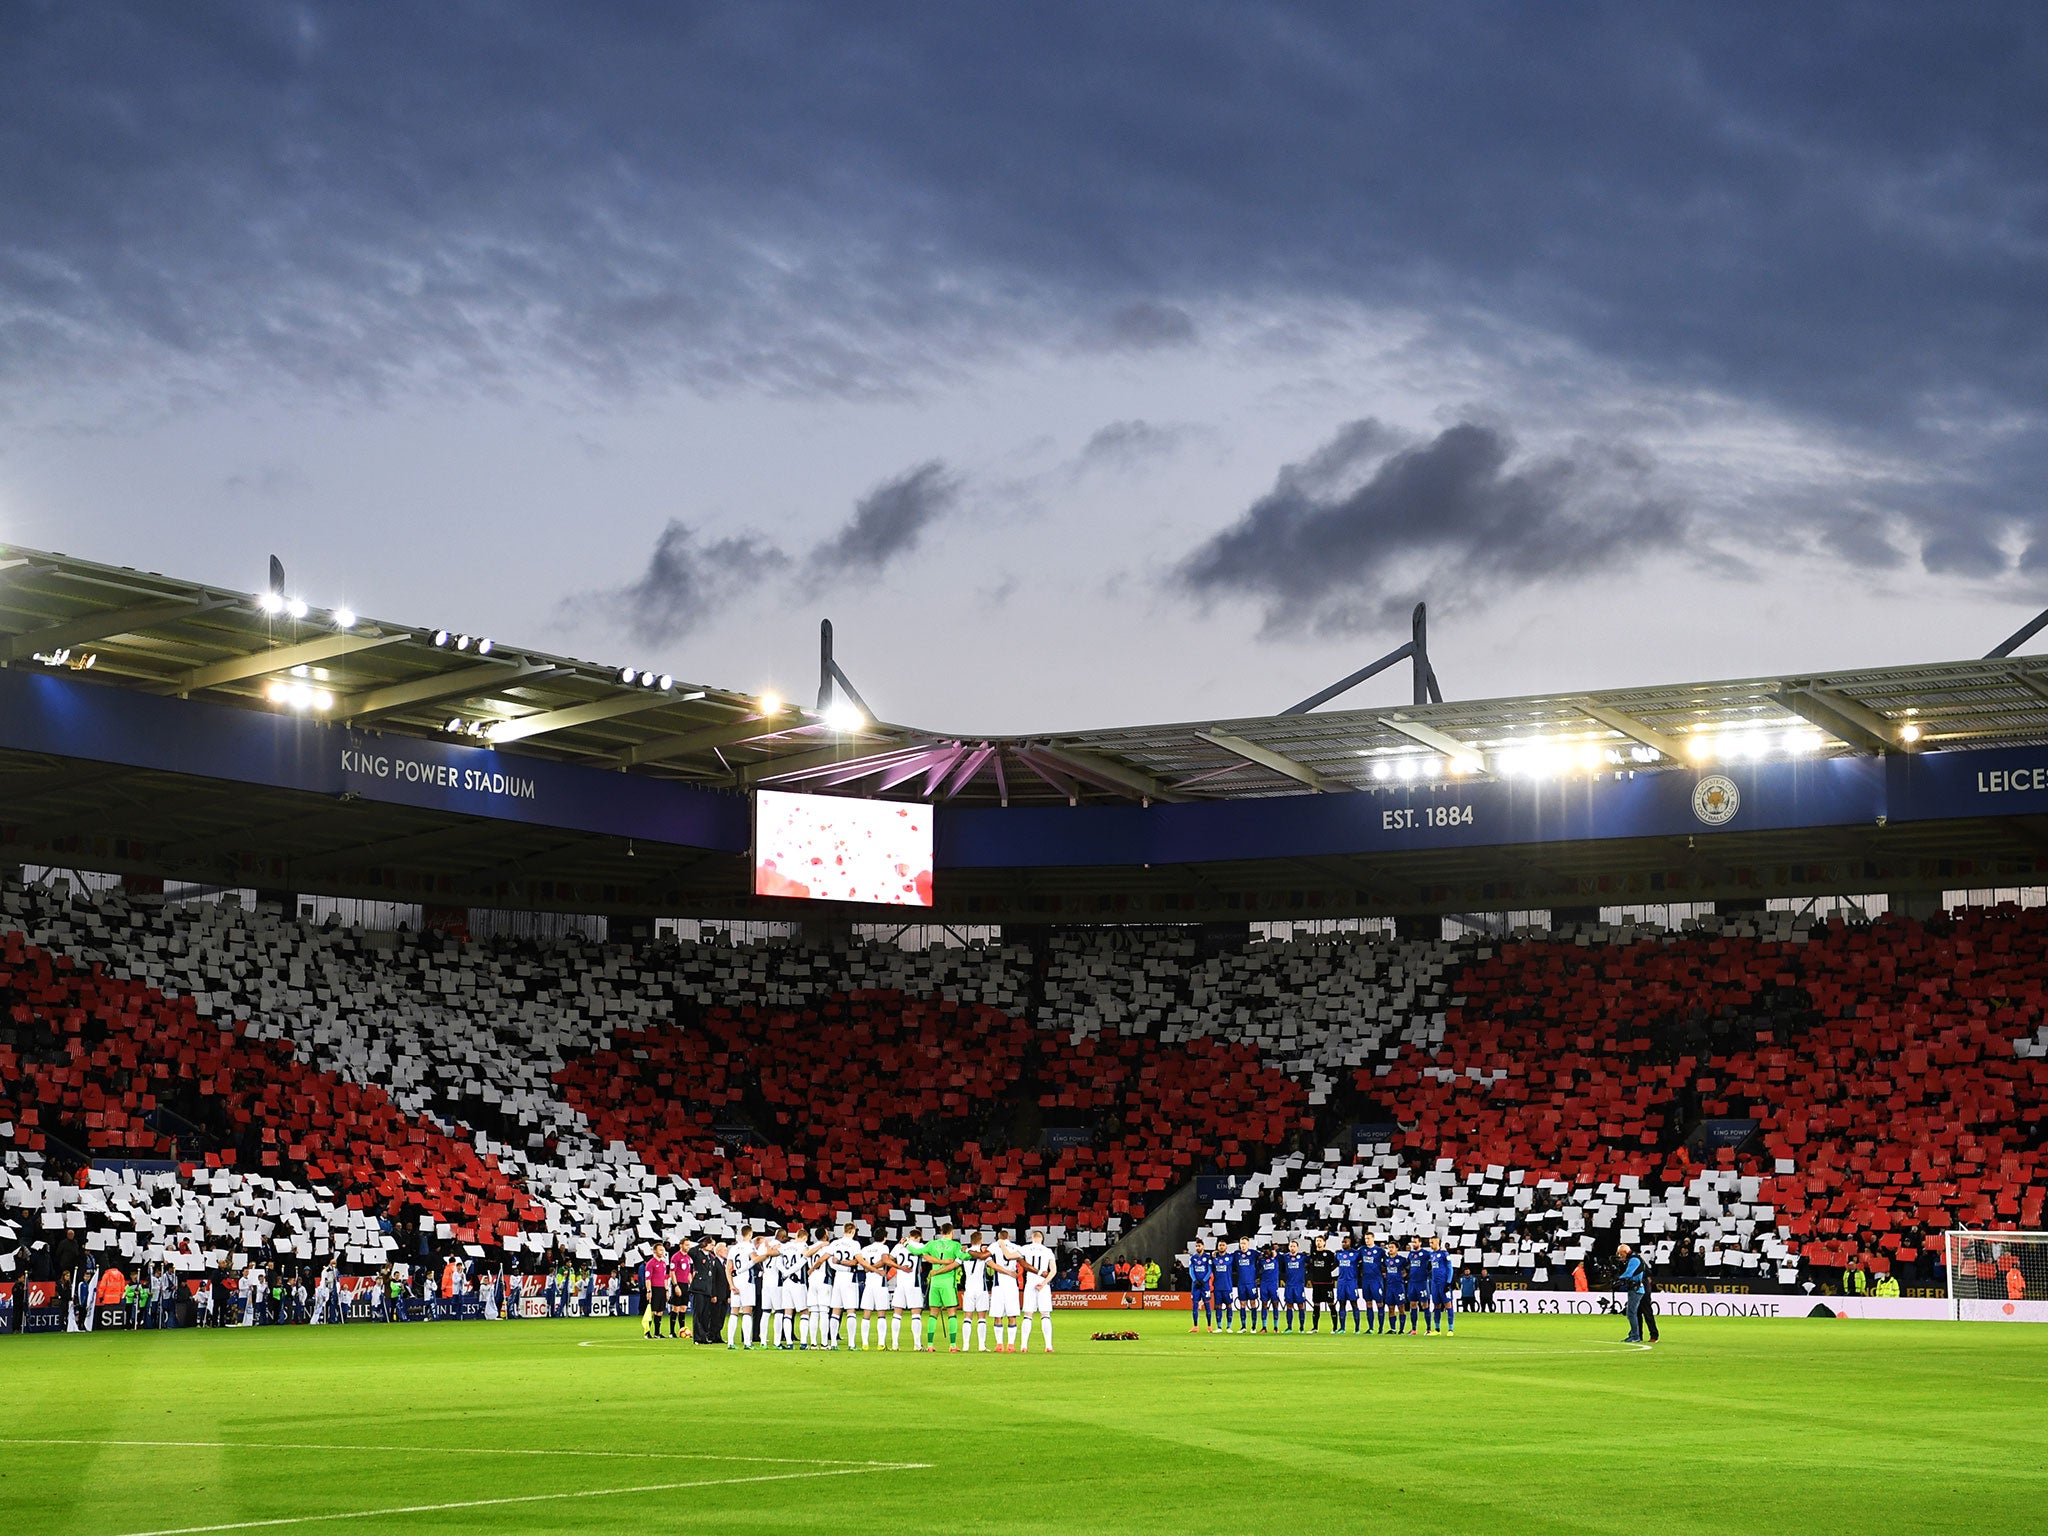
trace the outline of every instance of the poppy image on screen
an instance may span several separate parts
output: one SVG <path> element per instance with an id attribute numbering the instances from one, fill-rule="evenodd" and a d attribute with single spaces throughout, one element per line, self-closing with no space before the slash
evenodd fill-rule
<path id="1" fill-rule="evenodd" d="M 757 895 L 922 907 L 933 906 L 933 811 L 929 805 L 762 791 L 755 796 L 754 890 Z"/>

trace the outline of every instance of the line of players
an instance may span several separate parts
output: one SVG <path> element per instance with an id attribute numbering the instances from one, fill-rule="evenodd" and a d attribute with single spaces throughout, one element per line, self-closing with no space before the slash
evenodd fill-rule
<path id="1" fill-rule="evenodd" d="M 1376 1233 L 1355 1247 L 1349 1232 L 1339 1232 L 1334 1248 L 1327 1237 L 1316 1237 L 1306 1250 L 1302 1238 L 1240 1239 L 1235 1252 L 1222 1240 L 1211 1251 L 1198 1242 L 1188 1258 L 1193 1313 L 1191 1333 L 1207 1325 L 1211 1332 L 1288 1332 L 1318 1330 L 1323 1310 L 1331 1312 L 1334 1332 L 1374 1333 L 1454 1332 L 1455 1264 L 1439 1238 L 1411 1237 L 1405 1251 L 1396 1240 L 1383 1244 Z"/>
<path id="2" fill-rule="evenodd" d="M 727 1257 L 733 1308 L 726 1329 L 727 1348 L 898 1350 L 905 1316 L 909 1316 L 912 1351 L 936 1350 L 941 1327 L 951 1353 L 978 1349 L 1000 1353 L 1028 1352 L 1033 1318 L 1041 1325 L 1044 1352 L 1052 1353 L 1052 1283 L 1056 1260 L 1042 1229 L 1032 1228 L 1021 1245 L 986 1228 L 960 1242 L 950 1221 L 941 1220 L 934 1238 L 887 1241 L 849 1221 L 836 1237 L 792 1223 L 779 1235 L 752 1233 L 732 1244 Z"/>

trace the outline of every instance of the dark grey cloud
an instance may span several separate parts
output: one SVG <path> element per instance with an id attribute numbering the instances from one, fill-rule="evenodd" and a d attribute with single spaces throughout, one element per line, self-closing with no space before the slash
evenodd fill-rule
<path id="1" fill-rule="evenodd" d="M 730 603 L 758 595 L 765 581 L 799 574 L 806 586 L 823 587 L 852 574 L 872 576 L 915 550 L 927 529 L 959 504 L 961 480 L 943 461 L 930 460 L 889 479 L 859 499 L 845 525 L 800 556 L 758 533 L 707 540 L 694 528 L 676 519 L 666 523 L 640 576 L 619 588 L 578 597 L 565 606 L 570 619 L 617 619 L 635 640 L 649 645 L 679 640 L 716 618 Z"/>
<path id="2" fill-rule="evenodd" d="M 914 389 L 978 358 L 1077 334 L 1129 349 L 1204 345 L 1199 313 L 1339 301 L 1394 309 L 1486 350 L 1494 324 L 1560 338 L 1649 382 L 1757 403 L 1920 465 L 1945 494 L 1875 507 L 1943 572 L 1987 568 L 1982 549 L 2035 510 L 2048 430 L 2048 10 L 2029 4 L 1574 8 L 1569 26 L 1544 7 L 1227 6 L 1213 0 L 957 8 L 776 3 L 691 5 L 145 3 L 14 3 L 0 17 L 0 409 L 80 378 L 149 390 L 186 376 L 269 377 L 314 390 L 514 389 L 547 372 L 602 389 L 748 389 L 846 395 Z"/>
<path id="3" fill-rule="evenodd" d="M 1126 419 L 1109 423 L 1092 433 L 1073 462 L 1072 468 L 1078 473 L 1100 469 L 1127 470 L 1139 468 L 1172 453 L 1189 437 L 1192 429 L 1178 424 L 1162 424 L 1139 419 Z"/>
<path id="4" fill-rule="evenodd" d="M 693 528 L 672 519 L 659 536 L 645 568 L 637 579 L 615 591 L 579 599 L 576 606 L 592 616 L 619 617 L 627 633 L 641 643 L 651 645 L 678 640 L 715 618 L 729 602 L 757 588 L 760 582 L 783 573 L 791 563 L 788 555 L 773 544 L 751 536 L 704 541 Z"/>
<path id="5" fill-rule="evenodd" d="M 819 545 L 810 556 L 811 567 L 827 579 L 844 571 L 875 571 L 916 548 L 928 528 L 956 506 L 960 489 L 958 477 L 941 461 L 933 459 L 884 482 L 858 501 L 853 516 L 839 533 Z"/>
<path id="6" fill-rule="evenodd" d="M 1283 469 L 1271 491 L 1181 563 L 1176 580 L 1201 597 L 1249 597 L 1262 603 L 1269 633 L 1329 633 L 1381 627 L 1419 597 L 1469 603 L 1503 587 L 1616 569 L 1680 544 L 1689 523 L 1684 511 L 1655 489 L 1648 458 L 1623 444 L 1580 444 L 1563 453 L 1517 459 L 1513 441 L 1499 427 L 1461 423 L 1424 442 L 1403 445 L 1382 424 L 1368 420 L 1350 423 L 1304 462 Z"/>

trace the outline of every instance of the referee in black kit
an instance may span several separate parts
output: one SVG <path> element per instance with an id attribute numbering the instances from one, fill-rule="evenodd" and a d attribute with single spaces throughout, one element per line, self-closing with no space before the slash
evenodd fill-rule
<path id="1" fill-rule="evenodd" d="M 1318 1237 L 1309 1256 L 1308 1273 L 1311 1318 L 1310 1325 L 1311 1331 L 1319 1331 L 1321 1317 L 1326 1309 L 1331 1311 L 1334 1331 L 1337 1327 L 1335 1316 L 1335 1292 L 1336 1260 L 1326 1237 Z"/>

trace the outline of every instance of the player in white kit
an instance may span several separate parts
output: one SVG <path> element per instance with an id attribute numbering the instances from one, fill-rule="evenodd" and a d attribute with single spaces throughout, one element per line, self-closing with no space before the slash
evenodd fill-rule
<path id="1" fill-rule="evenodd" d="M 1035 1228 L 1027 1234 L 1029 1240 L 1019 1252 L 1024 1266 L 1023 1289 L 1023 1332 L 1022 1349 L 1027 1350 L 1032 1317 L 1040 1318 L 1045 1352 L 1053 1352 L 1052 1323 L 1052 1281 L 1056 1267 L 1056 1257 L 1044 1240 L 1044 1230 Z"/>
<path id="2" fill-rule="evenodd" d="M 980 1352 L 989 1352 L 989 1296 L 988 1285 L 989 1251 L 995 1237 L 990 1229 L 982 1229 L 978 1242 L 968 1246 L 964 1272 L 962 1296 L 962 1352 L 973 1348 L 978 1325 Z"/>
<path id="3" fill-rule="evenodd" d="M 731 1294 L 731 1307 L 725 1334 L 726 1348 L 749 1349 L 753 1346 L 754 1312 L 758 1294 L 756 1243 L 751 1235 L 741 1232 L 732 1246 L 727 1260 Z"/>
<path id="4" fill-rule="evenodd" d="M 859 1305 L 860 1244 L 855 1223 L 848 1220 L 839 1236 L 831 1240 L 825 1248 L 831 1331 L 828 1337 L 828 1347 L 857 1348 L 855 1320 Z"/>
<path id="5" fill-rule="evenodd" d="M 861 1247 L 858 1259 L 861 1285 L 859 1307 L 859 1348 L 868 1349 L 871 1343 L 877 1348 L 884 1347 L 886 1328 L 880 1316 L 888 1311 L 890 1286 L 888 1274 L 889 1247 L 875 1235 Z"/>
<path id="6" fill-rule="evenodd" d="M 995 1353 L 1014 1352 L 1018 1323 L 1021 1313 L 1021 1289 L 1022 1261 L 1018 1247 L 1006 1239 L 999 1239 L 989 1246 L 989 1289 L 988 1312 L 996 1336 Z"/>
<path id="7" fill-rule="evenodd" d="M 922 1312 L 924 1299 L 915 1256 L 911 1251 L 913 1244 L 906 1238 L 897 1241 L 890 1250 L 892 1281 L 890 1336 L 890 1350 L 897 1350 L 903 1318 L 906 1312 L 910 1315 L 913 1353 L 922 1349 Z"/>
<path id="8" fill-rule="evenodd" d="M 805 1314 L 805 1348 L 830 1348 L 830 1332 L 831 1312 L 829 1267 L 826 1252 L 830 1239 L 830 1228 L 824 1228 L 820 1238 L 812 1242 L 808 1250 L 804 1296 Z"/>
<path id="9" fill-rule="evenodd" d="M 808 1245 L 802 1226 L 792 1221 L 778 1242 L 772 1243 L 768 1271 L 771 1282 L 769 1300 L 764 1304 L 772 1307 L 775 1320 L 774 1344 L 781 1349 L 794 1349 L 799 1342 L 798 1315 L 804 1305 L 805 1279 L 808 1268 Z"/>

